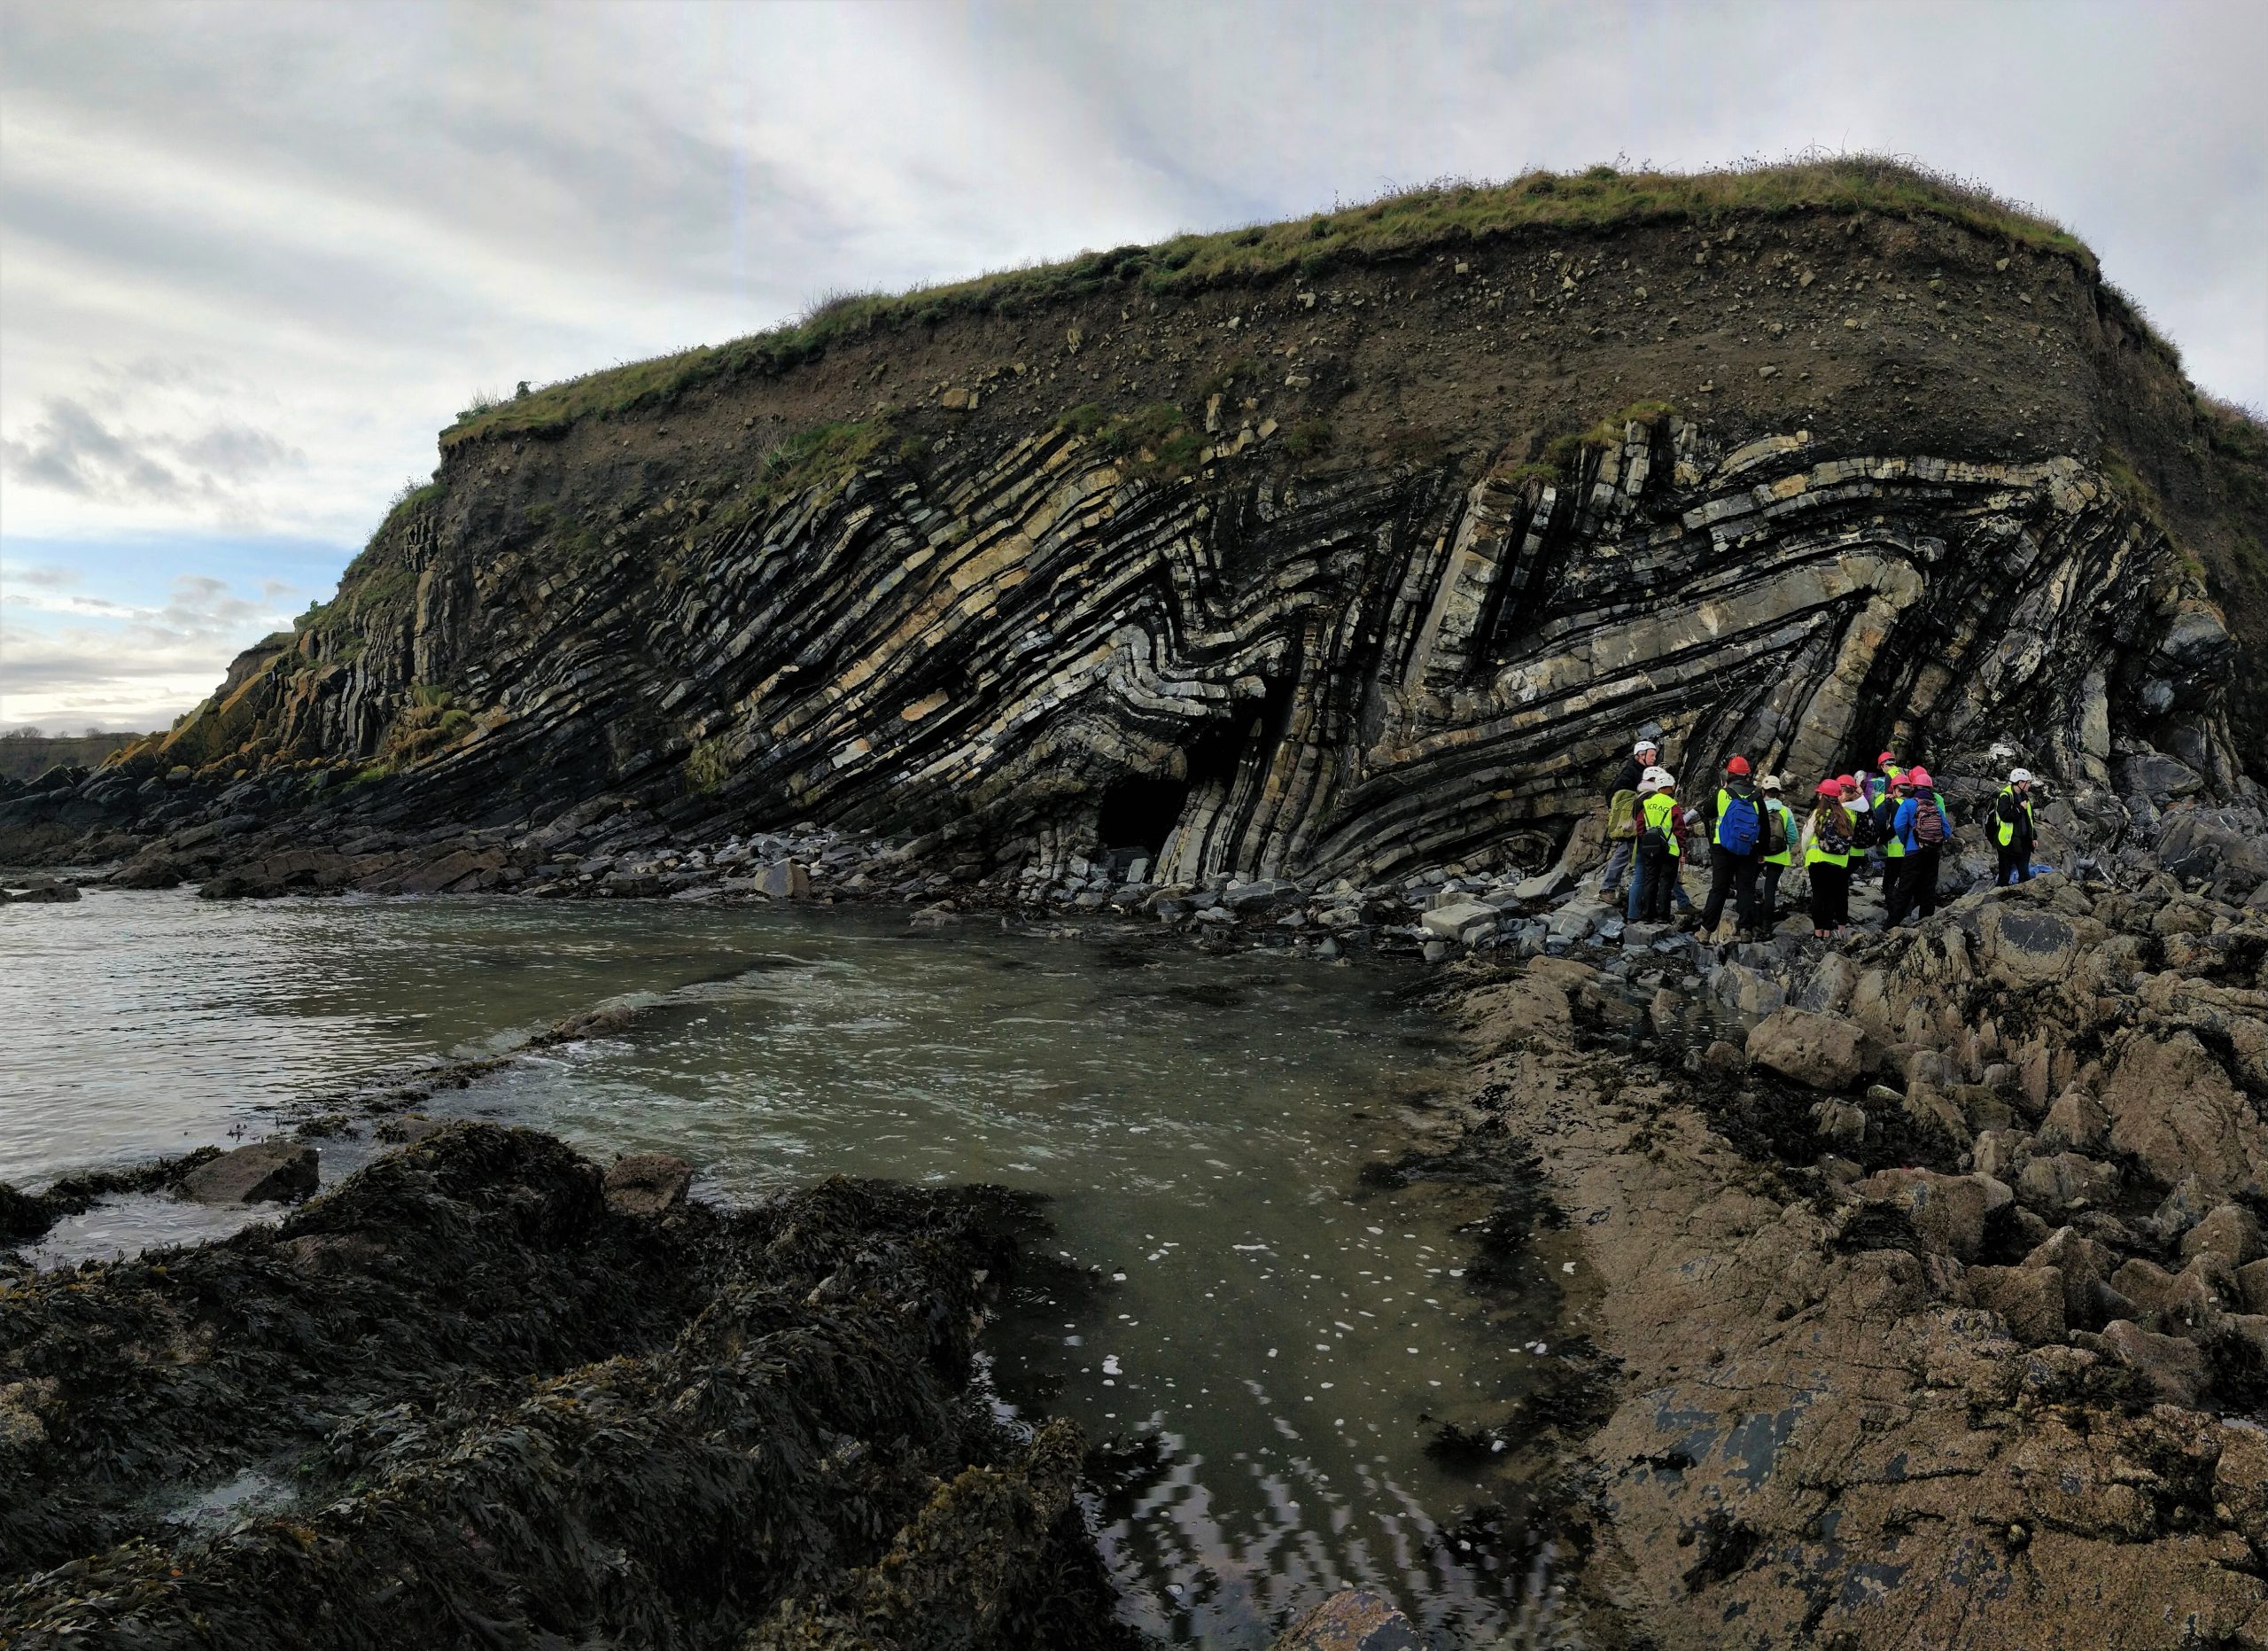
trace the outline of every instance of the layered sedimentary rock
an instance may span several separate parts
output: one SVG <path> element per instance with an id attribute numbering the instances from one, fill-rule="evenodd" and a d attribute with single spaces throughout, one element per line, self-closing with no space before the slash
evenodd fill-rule
<path id="1" fill-rule="evenodd" d="M 240 832 L 308 806 L 401 828 L 486 825 L 578 845 L 649 821 L 675 831 L 819 824 L 873 829 L 976 869 L 1138 848 L 1165 882 L 1216 875 L 1378 877 L 1441 862 L 1534 864 L 1562 848 L 1637 727 L 1659 727 L 1674 765 L 1696 778 L 1735 750 L 1804 777 L 1862 762 L 1884 744 L 1935 761 L 2004 743 L 2060 776 L 2105 836 L 2125 824 L 2139 759 L 2179 789 L 2235 792 L 2243 765 L 2227 722 L 2229 522 L 2179 375 L 2085 268 L 1941 222 L 1814 215 L 1579 237 L 1541 232 L 1309 276 L 1303 269 L 1140 304 L 1108 296 L 840 340 L 818 361 L 548 424 L 477 423 L 449 434 L 439 480 L 397 508 L 328 608 L 240 658 L 214 698 L 165 740 L 94 775 L 0 806 L 12 841 L 233 821 Z"/>

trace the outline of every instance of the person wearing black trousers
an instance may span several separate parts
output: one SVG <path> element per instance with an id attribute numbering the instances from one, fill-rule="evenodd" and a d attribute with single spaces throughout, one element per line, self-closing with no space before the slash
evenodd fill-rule
<path id="1" fill-rule="evenodd" d="M 1725 763 L 1723 783 L 1714 792 L 1707 811 L 1711 887 L 1699 927 L 1704 940 L 1716 935 L 1728 897 L 1733 900 L 1739 932 L 1752 936 L 1757 927 L 1757 884 L 1764 806 L 1761 797 L 1750 780 L 1751 767 L 1744 756 L 1735 755 Z M 1746 847 L 1728 846 L 1723 840 L 1727 816 L 1736 804 L 1744 804 L 1750 812 L 1755 834 Z"/>

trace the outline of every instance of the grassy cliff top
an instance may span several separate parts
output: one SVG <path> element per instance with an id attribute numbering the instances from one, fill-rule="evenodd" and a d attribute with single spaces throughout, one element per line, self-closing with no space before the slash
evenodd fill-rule
<path id="1" fill-rule="evenodd" d="M 970 312 L 1015 313 L 1100 290 L 1183 292 L 1400 257 L 1528 229 L 1585 231 L 1814 212 L 1937 218 L 2022 248 L 2068 258 L 2092 277 L 2100 272 L 2093 252 L 2061 225 L 1970 183 L 1899 161 L 1871 157 L 1841 157 L 1692 174 L 1619 171 L 1604 165 L 1573 175 L 1535 172 L 1500 183 L 1448 183 L 1398 191 L 1367 203 L 1269 225 L 1177 238 L 891 295 L 861 294 L 832 299 L 795 323 L 716 347 L 704 346 L 562 381 L 515 399 L 475 406 L 440 435 L 442 448 L 496 433 L 556 432 L 583 418 L 660 401 L 710 378 L 741 370 L 777 371 L 822 353 L 832 340 Z"/>

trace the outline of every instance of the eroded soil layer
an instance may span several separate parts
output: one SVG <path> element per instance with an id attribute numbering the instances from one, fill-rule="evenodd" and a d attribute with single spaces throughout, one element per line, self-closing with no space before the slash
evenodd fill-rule
<path id="1" fill-rule="evenodd" d="M 1069 1424 L 1008 1428 L 971 1383 L 973 1342 L 988 1296 L 1012 1275 L 1030 1204 L 998 1190 L 924 1191 L 840 1178 L 731 1216 L 688 1203 L 650 1216 L 610 1208 L 599 1168 L 543 1134 L 460 1124 L 386 1156 L 283 1221 L 216 1244 L 12 1280 L 0 1309 L 0 1643 L 209 1647 L 633 1644 L 656 1647 L 934 1644 L 939 1621 L 966 1647 L 1118 1644 L 1108 1594 L 1075 1499 L 1084 1447 Z M 235 1497 L 262 1509 L 249 1518 L 198 1519 Z"/>

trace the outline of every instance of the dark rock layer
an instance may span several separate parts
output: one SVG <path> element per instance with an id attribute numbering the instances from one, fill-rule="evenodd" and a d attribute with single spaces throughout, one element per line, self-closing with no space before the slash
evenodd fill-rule
<path id="1" fill-rule="evenodd" d="M 2241 788 L 2226 690 L 2248 641 L 2218 607 L 2268 495 L 2221 485 L 2230 464 L 2177 371 L 2084 269 L 1946 225 L 1812 217 L 1583 238 L 1540 232 L 1449 254 L 1134 304 L 1103 300 L 845 343 L 785 376 L 712 380 L 650 408 L 450 446 L 439 479 L 390 516 L 327 610 L 240 658 L 219 692 L 178 730 L 93 775 L 0 802 L 0 858 L 164 844 L 134 875 L 161 882 L 183 864 L 353 851 L 358 836 L 493 827 L 509 851 L 814 822 L 899 836 L 944 862 L 1053 868 L 1107 847 L 1146 850 L 1162 883 L 1223 874 L 1376 877 L 1441 861 L 1534 863 L 1563 846 L 1635 727 L 1658 724 L 1689 779 L 1735 750 L 1803 776 L 1868 760 L 1883 744 L 1936 763 L 2003 743 L 2063 780 L 2101 836 L 2122 830 L 2133 796 Z M 422 887 L 465 886 L 495 867 L 452 840 Z M 362 876 L 314 861 L 262 866 L 246 889 Z"/>

